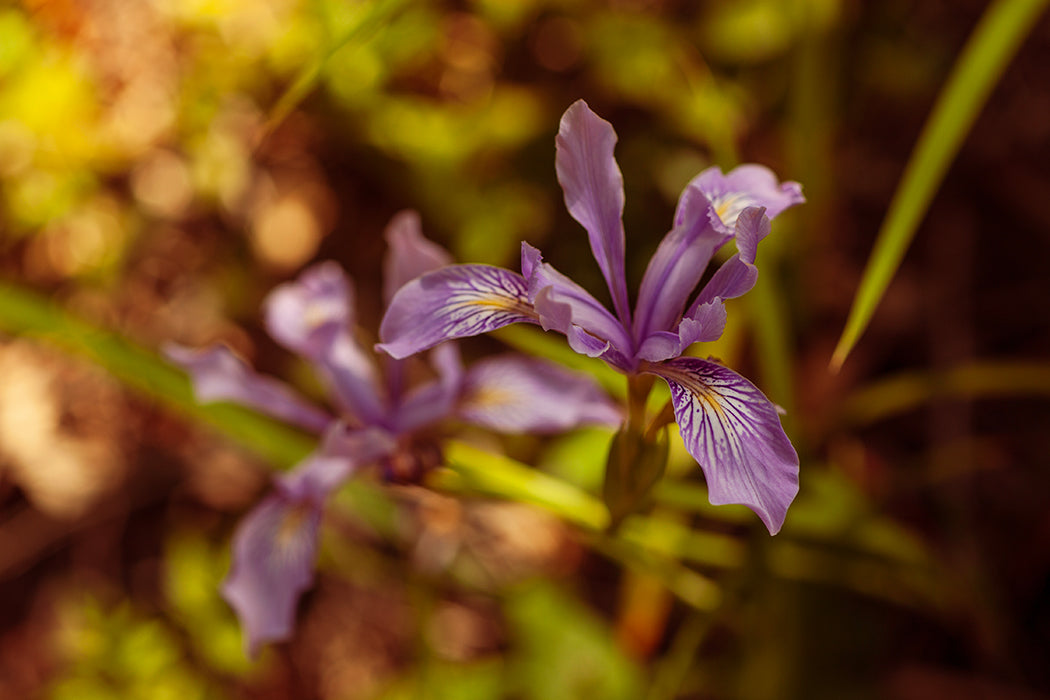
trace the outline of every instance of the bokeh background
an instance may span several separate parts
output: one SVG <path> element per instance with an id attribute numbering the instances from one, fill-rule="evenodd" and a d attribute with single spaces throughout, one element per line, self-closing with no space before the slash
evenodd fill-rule
<path id="1" fill-rule="evenodd" d="M 616 126 L 626 187 L 629 277 L 636 281 L 669 223 L 678 191 L 701 168 L 754 160 L 804 184 L 808 204 L 781 217 L 759 253 L 760 285 L 730 308 L 730 333 L 713 351 L 788 410 L 784 421 L 802 457 L 801 493 L 782 533 L 772 540 L 747 510 L 703 507 L 702 476 L 684 452 L 676 452 L 654 511 L 678 526 L 656 557 L 712 579 L 719 603 L 700 610 L 668 592 L 654 561 L 616 550 L 534 507 L 419 488 L 344 494 L 329 509 L 317 586 L 303 601 L 295 639 L 247 660 L 233 614 L 218 596 L 234 524 L 262 495 L 275 464 L 43 338 L 8 332 L 0 341 L 0 698 L 625 698 L 1036 698 L 1050 696 L 1050 162 L 1050 22 L 1042 18 L 1002 78 L 952 167 L 866 336 L 838 374 L 827 366 L 878 228 L 932 103 L 987 3 L 972 0 L 459 0 L 10 0 L 0 7 L 0 279 L 147 349 L 225 341 L 263 370 L 311 387 L 310 374 L 263 334 L 258 306 L 268 290 L 314 260 L 335 259 L 355 278 L 361 326 L 372 335 L 379 321 L 382 228 L 398 209 L 419 210 L 426 233 L 464 260 L 514 266 L 521 239 L 594 292 L 604 288 L 579 226 L 565 213 L 554 172 L 554 137 L 562 111 L 579 97 Z M 597 489 L 609 433 L 584 431 L 557 440 L 477 438 L 581 488 Z M 477 339 L 464 350 L 478 356 L 503 348 L 499 340 Z M 686 545 L 674 539 L 681 529 L 699 536 Z M 19 307 L 5 302 L 3 328 Z"/>

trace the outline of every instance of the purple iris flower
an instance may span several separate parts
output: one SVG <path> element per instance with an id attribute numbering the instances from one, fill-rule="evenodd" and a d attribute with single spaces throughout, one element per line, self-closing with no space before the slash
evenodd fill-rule
<path id="1" fill-rule="evenodd" d="M 280 344 L 309 361 L 328 391 L 332 410 L 315 406 L 280 381 L 258 375 L 224 345 L 196 351 L 176 346 L 167 348 L 168 356 L 191 374 L 199 401 L 230 401 L 246 405 L 320 435 L 319 448 L 291 471 L 274 479 L 274 490 L 241 522 L 233 541 L 233 567 L 221 590 L 243 624 L 249 653 L 254 654 L 262 643 L 291 636 L 298 597 L 312 585 L 323 505 L 327 495 L 364 466 L 378 463 L 382 477 L 394 481 L 417 481 L 428 468 L 440 465 L 440 424 L 452 418 L 502 432 L 556 432 L 587 424 L 617 425 L 622 417 L 619 410 L 592 381 L 542 361 L 513 354 L 485 359 L 464 370 L 455 344 L 445 344 L 430 355 L 434 378 L 420 383 L 409 379 L 419 373 L 405 361 L 386 357 L 382 374 L 373 357 L 356 341 L 352 283 L 335 263 L 325 262 L 305 270 L 296 281 L 278 286 L 264 302 L 267 332 Z M 451 262 L 447 251 L 422 236 L 417 214 L 404 211 L 393 219 L 386 232 L 389 248 L 384 268 L 387 301 L 407 281 Z"/>
<path id="2" fill-rule="evenodd" d="M 587 230 L 592 251 L 610 290 L 614 311 L 610 311 L 585 290 L 545 262 L 536 248 L 522 244 L 521 274 L 487 265 L 451 265 L 424 275 L 401 288 L 390 303 L 380 329 L 381 349 L 399 359 L 449 340 L 487 332 L 512 323 L 525 322 L 563 333 L 574 351 L 601 359 L 628 376 L 630 385 L 649 390 L 643 375 L 661 376 L 670 386 L 674 416 L 688 450 L 704 470 L 712 504 L 741 503 L 755 511 L 773 535 L 781 528 L 788 507 L 798 491 L 798 457 L 780 424 L 778 409 L 751 382 L 717 362 L 682 355 L 691 344 L 719 339 L 727 322 L 724 301 L 749 292 L 758 277 L 755 262 L 757 244 L 770 232 L 770 218 L 804 200 L 797 182 L 779 183 L 773 172 L 759 165 L 743 165 L 724 175 L 717 167 L 697 174 L 681 194 L 671 227 L 648 264 L 632 310 L 629 301 L 625 275 L 624 198 L 622 176 L 613 154 L 617 138 L 612 126 L 579 100 L 563 114 L 557 139 L 556 169 L 569 213 Z M 717 251 L 732 240 L 737 251 L 700 287 L 701 278 Z"/>

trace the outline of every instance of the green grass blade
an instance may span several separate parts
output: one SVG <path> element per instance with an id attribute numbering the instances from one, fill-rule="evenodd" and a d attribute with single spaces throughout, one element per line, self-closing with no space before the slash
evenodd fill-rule
<path id="1" fill-rule="evenodd" d="M 193 395 L 191 383 L 185 375 L 153 353 L 112 332 L 101 329 L 70 314 L 39 294 L 0 281 L 0 333 L 31 337 L 48 343 L 100 366 L 126 385 L 220 431 L 278 466 L 289 466 L 298 461 L 313 448 L 315 440 L 283 424 L 232 404 L 198 404 Z"/>
<path id="2" fill-rule="evenodd" d="M 1037 362 L 1004 361 L 967 364 L 937 372 L 920 372 L 899 374 L 860 388 L 844 400 L 840 415 L 843 422 L 852 425 L 868 425 L 921 407 L 932 401 L 945 398 L 978 399 L 1019 397 L 1050 398 L 1050 364 Z"/>
<path id="3" fill-rule="evenodd" d="M 913 152 L 878 235 L 844 329 L 833 354 L 831 365 L 836 371 L 844 362 L 868 324 L 899 264 L 949 166 L 998 79 L 1045 7 L 1048 0 L 997 0 L 986 11 L 957 61 L 947 84 L 940 95 Z"/>
<path id="4" fill-rule="evenodd" d="M 353 41 L 365 42 L 388 22 L 405 3 L 405 0 L 375 0 L 365 15 L 350 27 L 333 37 L 330 18 L 325 22 L 329 35 L 327 43 L 319 52 L 316 57 L 301 70 L 293 82 L 280 97 L 269 114 L 262 133 L 263 138 L 274 131 L 309 94 L 321 77 L 324 66 L 337 51 Z M 324 8 L 318 11 L 324 16 Z"/>

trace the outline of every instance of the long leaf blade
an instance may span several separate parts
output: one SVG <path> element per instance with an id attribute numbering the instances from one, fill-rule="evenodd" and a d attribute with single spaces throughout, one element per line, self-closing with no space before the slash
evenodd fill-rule
<path id="1" fill-rule="evenodd" d="M 831 367 L 838 371 L 866 328 L 899 265 L 949 166 L 999 78 L 1044 9 L 1049 0 L 998 0 L 987 9 L 956 63 L 952 73 L 923 129 L 879 232 L 842 334 L 832 356 Z"/>

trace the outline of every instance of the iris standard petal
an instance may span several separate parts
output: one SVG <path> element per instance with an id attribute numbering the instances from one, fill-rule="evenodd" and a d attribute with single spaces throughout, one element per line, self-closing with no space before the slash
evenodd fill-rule
<path id="1" fill-rule="evenodd" d="M 462 390 L 464 375 L 463 365 L 457 343 L 444 343 L 434 348 L 430 353 L 431 364 L 437 372 L 437 378 L 417 387 L 408 394 L 396 409 L 393 419 L 393 426 L 395 430 L 402 433 L 420 429 L 434 423 L 451 414 Z"/>
<path id="2" fill-rule="evenodd" d="M 711 226 L 712 206 L 704 196 L 696 196 L 684 200 L 674 226 L 664 237 L 649 263 L 642 281 L 635 306 L 634 337 L 640 342 L 654 332 L 671 330 L 684 310 L 689 297 L 699 282 L 714 254 L 728 238 Z"/>
<path id="3" fill-rule="evenodd" d="M 640 359 L 652 362 L 658 362 L 681 356 L 689 346 L 697 342 L 712 342 L 722 336 L 727 320 L 725 306 L 721 299 L 716 298 L 697 309 L 692 317 L 683 318 L 678 325 L 676 332 L 653 332 L 642 343 L 637 354 Z"/>
<path id="4" fill-rule="evenodd" d="M 309 359 L 316 359 L 336 334 L 346 332 L 354 323 L 353 291 L 350 281 L 335 262 L 323 262 L 307 269 L 294 281 L 279 285 L 269 294 L 264 302 L 265 325 L 269 334 L 284 347 Z"/>
<path id="5" fill-rule="evenodd" d="M 631 323 L 625 273 L 625 239 L 622 216 L 624 206 L 623 177 L 613 154 L 617 137 L 611 124 L 594 113 L 582 99 L 569 106 L 562 117 L 556 143 L 556 169 L 568 212 L 587 230 L 593 254 L 608 284 L 617 314 L 625 324 Z"/>
<path id="6" fill-rule="evenodd" d="M 414 211 L 401 211 L 392 218 L 385 231 L 385 236 L 388 246 L 383 268 L 384 300 L 388 303 L 398 289 L 416 277 L 452 263 L 452 256 L 443 248 L 423 236 L 419 214 Z"/>
<path id="7" fill-rule="evenodd" d="M 676 420 L 687 449 L 700 464 L 706 476 L 711 504 L 719 505 L 733 503 L 744 504 L 756 512 L 773 535 L 781 528 L 788 508 L 798 491 L 799 459 L 781 426 L 776 407 L 749 381 L 732 371 L 716 363 L 695 358 L 679 358 L 649 367 L 650 371 L 663 377 L 670 386 Z"/>
<path id="8" fill-rule="evenodd" d="M 281 487 L 261 502 L 239 525 L 233 540 L 233 566 L 222 586 L 222 595 L 233 608 L 240 621 L 249 655 L 254 656 L 262 644 L 289 638 L 294 628 L 296 606 L 300 595 L 312 585 L 323 502 L 314 494 L 293 492 Z"/>
<path id="9" fill-rule="evenodd" d="M 396 358 L 403 358 L 434 346 L 442 341 L 482 334 L 516 322 L 538 323 L 538 319 L 528 299 L 528 288 L 524 277 L 505 269 L 484 265 L 452 265 L 426 274 L 406 284 L 393 296 L 380 327 L 381 343 L 376 347 Z"/>
<path id="10" fill-rule="evenodd" d="M 747 207 L 761 206 L 766 208 L 766 215 L 771 219 L 790 207 L 805 202 L 799 183 L 790 181 L 781 183 L 770 169 L 756 164 L 744 164 L 724 175 L 719 167 L 705 169 L 688 184 L 702 191 L 714 207 L 720 220 L 728 231 L 732 230 L 741 211 Z"/>
<path id="11" fill-rule="evenodd" d="M 373 360 L 347 331 L 333 337 L 314 362 L 314 367 L 322 377 L 332 399 L 343 411 L 353 417 L 362 425 L 372 425 L 381 423 L 388 412 L 388 403 L 381 391 L 376 368 Z"/>
<path id="12" fill-rule="evenodd" d="M 217 345 L 201 350 L 195 350 L 169 343 L 164 349 L 164 354 L 173 362 L 182 368 L 190 375 L 197 400 L 203 403 L 218 401 L 228 401 L 255 408 L 266 414 L 314 432 L 322 432 L 333 418 L 303 399 L 289 386 L 279 381 L 257 374 L 243 361 L 225 346 Z"/>
<path id="13" fill-rule="evenodd" d="M 583 425 L 618 425 L 622 420 L 621 412 L 603 391 L 586 376 L 571 372 L 547 362 L 518 355 L 504 355 L 476 362 L 467 372 L 462 399 L 458 409 L 459 416 L 469 422 L 501 432 L 559 432 Z"/>
<path id="14" fill-rule="evenodd" d="M 735 228 L 738 253 L 727 260 L 704 286 L 686 314 L 687 317 L 694 317 L 699 307 L 717 298 L 725 300 L 741 296 L 753 288 L 758 276 L 758 268 L 754 265 L 758 243 L 770 233 L 770 219 L 764 215 L 763 207 L 748 207 L 739 214 Z"/>

